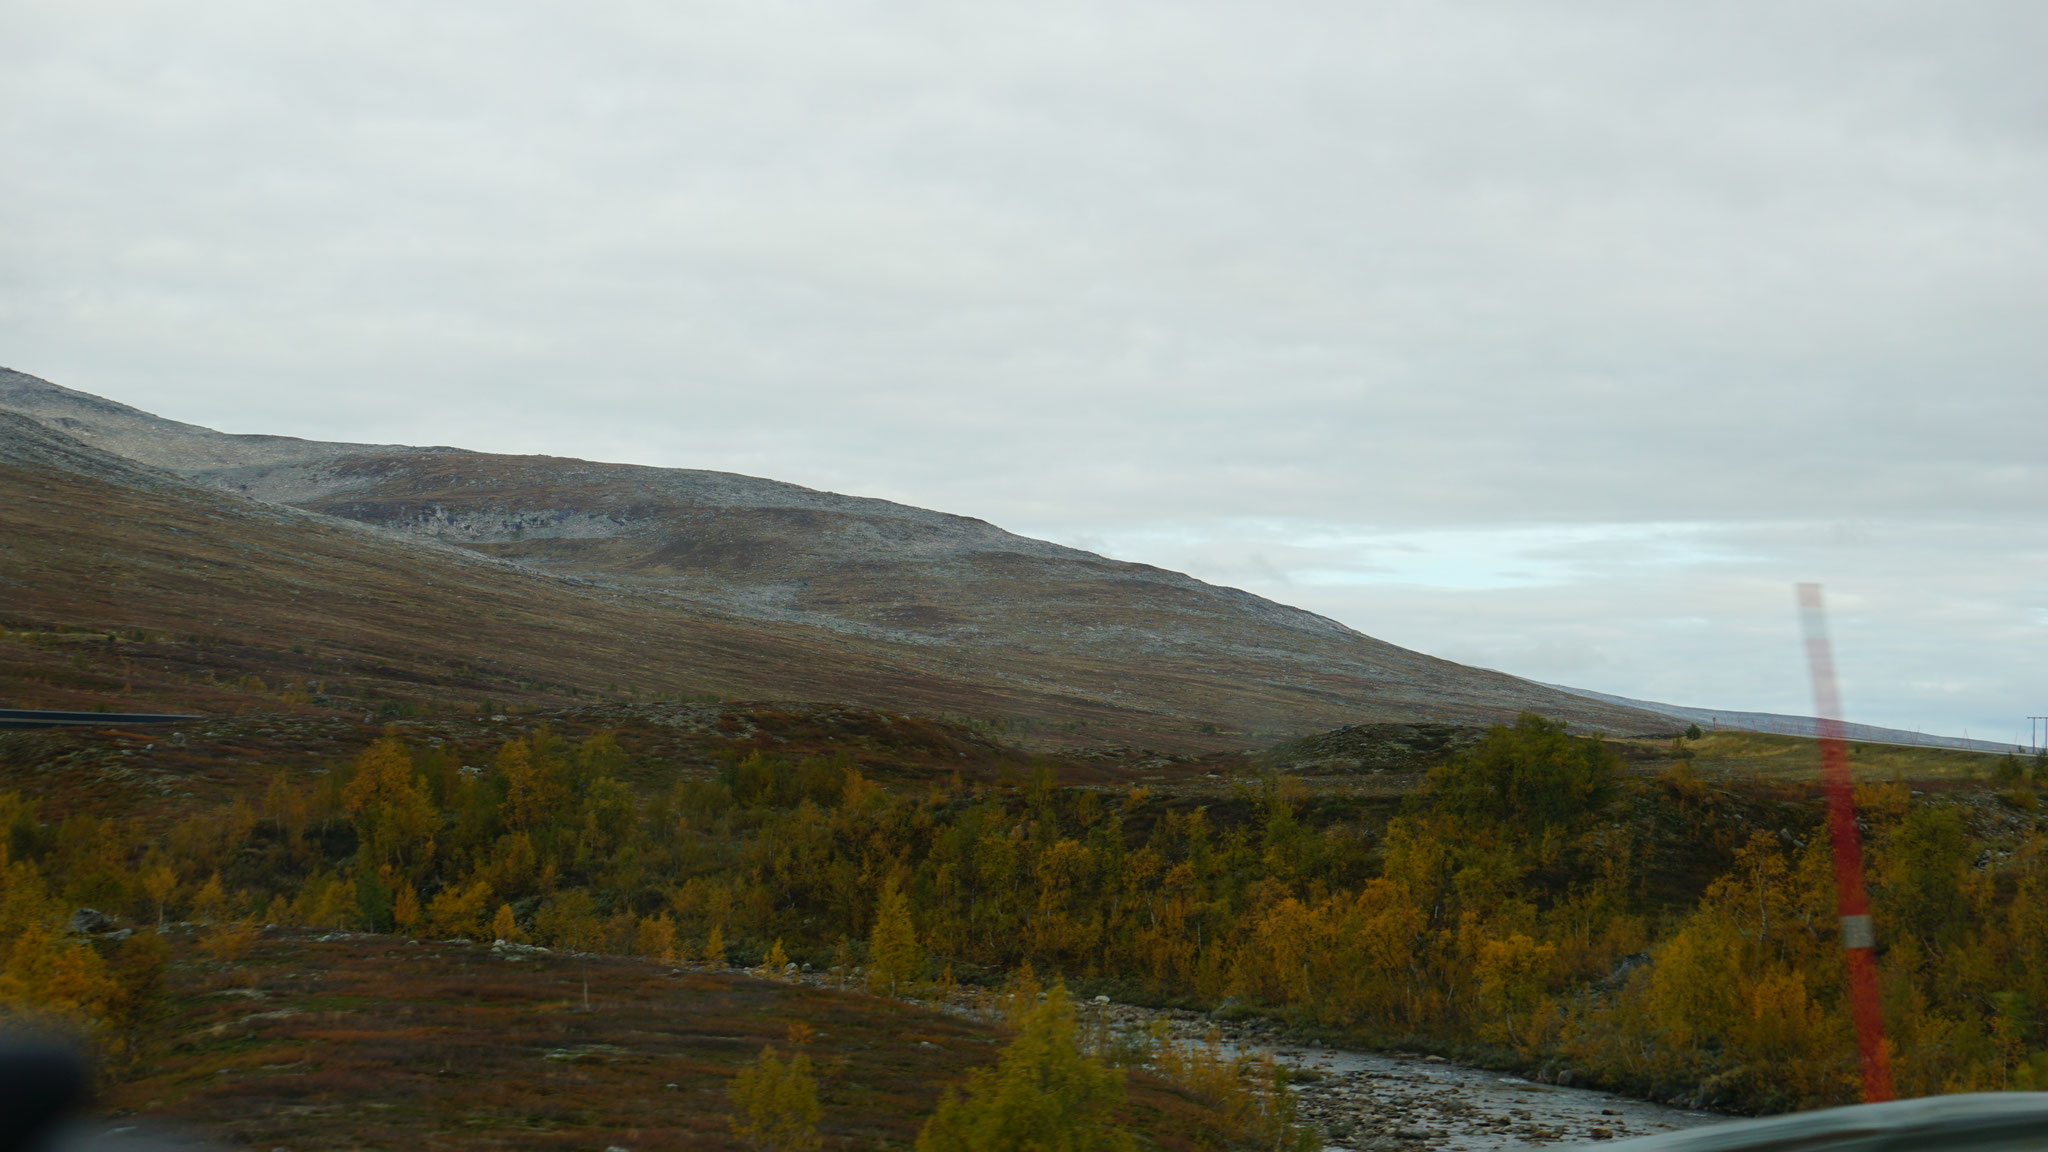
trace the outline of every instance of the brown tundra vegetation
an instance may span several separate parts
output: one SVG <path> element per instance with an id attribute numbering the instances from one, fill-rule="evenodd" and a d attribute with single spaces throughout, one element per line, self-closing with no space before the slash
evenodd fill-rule
<path id="1" fill-rule="evenodd" d="M 645 1147 L 732 1130 L 729 1081 L 770 1046 L 815 1067 L 824 1133 L 871 1143 L 907 1143 L 969 1069 L 995 1065 L 999 1031 L 858 993 L 765 979 L 808 967 L 811 980 L 915 996 L 950 987 L 1009 988 L 1022 972 L 1138 1002 L 1275 1016 L 1306 1035 L 1421 1049 L 1666 1098 L 1760 1112 L 1849 1101 L 1857 1091 L 1816 790 L 1784 770 L 1800 741 L 1728 737 L 1669 747 L 1577 737 L 1534 715 L 1488 731 L 1407 772 L 1301 780 L 1273 773 L 1269 757 L 1028 756 L 954 726 L 880 714 L 731 707 L 516 718 L 455 717 L 299 739 L 285 720 L 222 722 L 176 751 L 202 761 L 267 728 L 273 753 L 188 763 L 170 798 L 134 765 L 152 757 L 118 734 L 11 735 L 4 750 L 4 993 L 15 1010 L 64 1020 L 98 1045 L 119 1107 L 227 1125 L 259 1142 L 336 1124 L 355 1134 L 447 1125 L 548 1147 L 619 1127 Z M 1955 754 L 1902 763 L 1865 748 L 1862 795 L 1878 916 L 1887 1017 L 1902 1091 L 1916 1094 L 2043 1085 L 2048 882 L 2033 789 L 2044 765 Z M 1289 1137 L 1273 1085 L 1249 1068 L 1205 1094 L 1157 1075 L 1170 1061 L 1127 1036 L 1080 1045 L 1070 1059 L 1131 1067 L 1120 1096 L 1100 1098 L 1150 1142 L 1190 1147 Z M 66 931 L 80 907 L 107 912 L 130 933 Z"/>

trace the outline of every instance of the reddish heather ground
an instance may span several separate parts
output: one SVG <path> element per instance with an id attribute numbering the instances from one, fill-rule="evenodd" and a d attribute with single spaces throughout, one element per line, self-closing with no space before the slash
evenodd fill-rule
<path id="1" fill-rule="evenodd" d="M 485 946 L 291 933 L 271 936 L 230 966 L 186 955 L 173 966 L 172 1015 L 136 1077 L 112 1089 L 104 1103 L 110 1114 L 182 1126 L 226 1143 L 266 1149 L 365 1148 L 667 1149 L 742 1148 L 728 1127 L 730 1077 L 769 1043 L 786 1051 L 792 1023 L 812 1029 L 807 1044 L 821 1081 L 826 1147 L 907 1147 L 946 1086 L 995 1059 L 1002 1037 L 972 1023 L 872 997 L 722 974 L 683 972 L 637 960 L 540 955 L 514 959 Z M 1167 1148 L 1204 1144 L 1204 1110 L 1148 1079 L 1133 1078 L 1125 1120 Z"/>

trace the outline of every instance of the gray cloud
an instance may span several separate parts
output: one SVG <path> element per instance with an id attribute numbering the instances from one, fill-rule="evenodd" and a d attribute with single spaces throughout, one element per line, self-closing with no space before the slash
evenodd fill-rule
<path id="1" fill-rule="evenodd" d="M 168 5 L 45 2 L 0 15 L 0 137 L 15 162 L 0 182 L 0 331 L 11 366 L 214 427 L 720 467 L 961 511 L 1066 541 L 1100 540 L 1338 615 L 1364 630 L 1437 652 L 1611 690 L 1741 706 L 1793 706 L 1756 653 L 1785 633 L 1777 585 L 1820 568 L 1810 524 L 1861 523 L 1871 538 L 1835 583 L 1883 602 L 1892 711 L 1865 719 L 1974 724 L 1946 683 L 2014 707 L 2038 677 L 2015 654 L 2042 646 L 2042 584 L 1982 575 L 2031 560 L 2045 479 L 2048 246 L 2038 202 L 2048 174 L 2048 15 L 2032 3 L 1752 5 L 1513 4 L 749 5 Z M 1692 620 L 1714 639 L 1674 661 Z"/>

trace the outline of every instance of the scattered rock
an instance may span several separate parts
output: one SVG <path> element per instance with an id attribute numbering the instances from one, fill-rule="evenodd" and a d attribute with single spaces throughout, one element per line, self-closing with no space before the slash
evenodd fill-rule
<path id="1" fill-rule="evenodd" d="M 1300 775 L 1324 775 L 1420 771 L 1445 761 L 1457 752 L 1479 742 L 1483 729 L 1431 723 L 1383 723 L 1348 726 L 1281 745 L 1264 754 L 1276 769 Z"/>
<path id="2" fill-rule="evenodd" d="M 72 916 L 68 925 L 68 931 L 74 934 L 86 935 L 103 933 L 111 929 L 113 923 L 111 918 L 96 909 L 88 908 L 80 908 Z"/>

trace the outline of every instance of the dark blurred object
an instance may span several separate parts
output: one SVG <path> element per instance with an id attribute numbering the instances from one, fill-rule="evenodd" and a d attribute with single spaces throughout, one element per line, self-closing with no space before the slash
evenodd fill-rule
<path id="1" fill-rule="evenodd" d="M 118 1149 L 130 1152 L 201 1152 L 205 1145 L 132 1124 L 112 1124 L 83 1115 L 91 1097 L 92 1073 L 89 1063 L 78 1050 L 59 1041 L 35 1036 L 0 1036 L 0 1152 L 100 1152 Z"/>
<path id="2" fill-rule="evenodd" d="M 1598 1145 L 1607 1152 L 1815 1152 L 2014 1152 L 2048 1149 L 2048 1092 L 2006 1092 L 1929 1097 L 1852 1106 L 1725 1123 Z"/>
<path id="3" fill-rule="evenodd" d="M 56 1041 L 24 1037 L 0 1038 L 0 1150 L 33 1149 L 67 1117 L 83 1108 L 90 1096 L 91 1074 L 89 1065 L 77 1051 Z"/>

